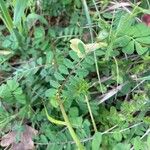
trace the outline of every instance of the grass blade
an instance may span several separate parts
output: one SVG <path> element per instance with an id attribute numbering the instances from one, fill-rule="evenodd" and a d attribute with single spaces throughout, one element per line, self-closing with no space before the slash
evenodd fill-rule
<path id="1" fill-rule="evenodd" d="M 0 0 L 0 7 L 1 13 L 0 17 L 1 17 L 4 23 L 10 32 L 12 32 L 13 28 L 13 22 L 10 15 L 8 10 L 6 6 L 4 1 L 2 0 Z"/>
<path id="2" fill-rule="evenodd" d="M 28 0 L 16 0 L 15 6 L 14 9 L 14 15 L 13 22 L 14 20 L 14 25 L 16 25 L 16 26 L 20 24 L 21 21 L 21 17 L 24 15 L 24 11 L 27 6 Z"/>

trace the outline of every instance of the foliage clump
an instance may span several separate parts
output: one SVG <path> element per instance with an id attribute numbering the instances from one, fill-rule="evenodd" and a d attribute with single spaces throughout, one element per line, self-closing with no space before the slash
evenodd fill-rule
<path id="1" fill-rule="evenodd" d="M 150 138 L 149 134 L 150 130 L 149 97 L 150 70 L 149 66 L 150 54 L 150 27 L 139 19 L 144 14 L 150 14 L 148 9 L 149 3 L 146 1 L 138 5 L 132 1 L 128 2 L 119 2 L 104 1 L 98 2 L 94 1 L 78 0 L 73 1 L 67 0 L 45 0 L 41 1 L 27 0 L 6 1 L 0 0 L 0 16 L 2 21 L 0 25 L 0 111 L 0 125 L 1 147 L 26 147 L 25 149 L 66 149 L 70 150 L 79 148 L 80 150 L 89 149 L 96 150 L 100 149 L 107 150 L 142 150 L 150 150 Z M 28 136 L 31 147 L 27 146 L 25 140 Z M 28 133 L 28 129 L 32 130 L 33 134 Z M 5 140 L 8 135 L 9 141 Z"/>

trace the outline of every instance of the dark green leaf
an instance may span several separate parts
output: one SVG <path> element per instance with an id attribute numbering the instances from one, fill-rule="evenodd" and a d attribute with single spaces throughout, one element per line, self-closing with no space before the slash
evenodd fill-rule
<path id="1" fill-rule="evenodd" d="M 119 143 L 115 145 L 113 149 L 114 150 L 130 150 L 131 147 L 130 144 L 123 143 Z"/>
<path id="2" fill-rule="evenodd" d="M 36 39 L 41 39 L 39 38 L 43 39 L 45 36 L 45 31 L 43 27 L 36 27 L 35 30 L 34 35 Z"/>
<path id="3" fill-rule="evenodd" d="M 71 107 L 69 111 L 70 116 L 75 117 L 77 117 L 79 115 L 79 111 L 77 107 Z"/>
<path id="4" fill-rule="evenodd" d="M 62 81 L 66 79 L 59 73 L 59 72 L 55 72 L 54 75 L 56 79 Z"/>
<path id="5" fill-rule="evenodd" d="M 82 54 L 85 54 L 85 49 L 84 45 L 80 42 L 79 41 L 78 46 L 79 49 Z"/>
<path id="6" fill-rule="evenodd" d="M 70 117 L 71 124 L 76 128 L 82 127 L 82 123 L 83 121 L 82 117 L 77 117 L 73 116 L 75 117 Z"/>
<path id="7" fill-rule="evenodd" d="M 51 105 L 56 108 L 58 108 L 59 104 L 57 102 L 56 96 L 55 96 L 51 98 L 50 101 Z"/>
<path id="8" fill-rule="evenodd" d="M 52 62 L 53 58 L 53 52 L 51 51 L 47 51 L 46 54 L 46 63 L 48 64 Z"/>
<path id="9" fill-rule="evenodd" d="M 70 57 L 74 60 L 77 61 L 79 61 L 79 57 L 78 57 L 77 53 L 72 50 L 69 52 Z"/>
<path id="10" fill-rule="evenodd" d="M 128 32 L 128 34 L 134 37 L 142 37 L 149 36 L 150 34 L 150 28 L 144 24 L 142 23 L 138 24 L 137 24 L 133 26 L 130 28 L 129 29 L 127 32 Z"/>
<path id="11" fill-rule="evenodd" d="M 114 139 L 118 142 L 121 142 L 122 138 L 122 134 L 119 132 L 117 132 L 113 134 Z"/>
<path id="12" fill-rule="evenodd" d="M 8 79 L 7 84 L 11 91 L 14 91 L 18 86 L 19 88 L 19 83 L 14 80 L 9 80 Z"/>
<path id="13" fill-rule="evenodd" d="M 56 95 L 57 91 L 57 89 L 52 88 L 45 91 L 45 96 L 49 98 L 50 97 L 52 97 Z"/>
<path id="14" fill-rule="evenodd" d="M 129 43 L 131 40 L 132 39 L 128 36 L 127 35 L 120 37 L 115 40 L 114 42 L 114 46 L 117 47 L 124 47 L 129 44 Z"/>
<path id="15" fill-rule="evenodd" d="M 99 150 L 100 149 L 100 145 L 102 140 L 102 134 L 99 132 L 98 132 L 94 134 L 92 142 L 92 150 Z"/>
<path id="16" fill-rule="evenodd" d="M 134 41 L 130 41 L 127 46 L 126 46 L 121 50 L 125 53 L 128 54 L 132 54 L 134 51 Z"/>
<path id="17" fill-rule="evenodd" d="M 87 56 L 86 55 L 85 60 L 88 64 L 93 65 L 95 62 L 93 57 L 91 56 Z"/>
<path id="18" fill-rule="evenodd" d="M 55 88 L 61 87 L 60 86 L 60 85 L 57 81 L 51 80 L 50 81 L 50 85 Z"/>
<path id="19" fill-rule="evenodd" d="M 63 65 L 59 65 L 58 70 L 59 68 L 60 73 L 67 75 L 69 74 L 67 67 Z"/>
<path id="20" fill-rule="evenodd" d="M 75 68 L 74 67 L 73 62 L 66 58 L 65 57 L 64 61 L 63 61 L 65 66 L 71 69 Z"/>
<path id="21" fill-rule="evenodd" d="M 137 53 L 140 55 L 145 54 L 143 53 L 147 52 L 148 48 L 147 47 L 143 47 L 139 44 L 141 43 L 135 42 L 135 45 Z"/>
<path id="22" fill-rule="evenodd" d="M 150 44 L 150 36 L 148 36 L 144 37 L 136 38 L 136 41 L 143 44 Z"/>
<path id="23" fill-rule="evenodd" d="M 135 150 L 139 150 L 143 149 L 144 144 L 143 146 L 141 139 L 138 137 L 137 137 L 133 139 L 133 145 Z"/>

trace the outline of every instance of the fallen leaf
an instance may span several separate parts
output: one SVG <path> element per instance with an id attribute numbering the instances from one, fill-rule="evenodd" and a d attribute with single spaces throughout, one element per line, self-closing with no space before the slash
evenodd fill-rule
<path id="1" fill-rule="evenodd" d="M 79 39 L 76 38 L 69 41 L 71 42 L 70 47 L 71 49 L 76 52 L 79 58 L 83 58 L 83 55 L 80 51 L 78 47 L 78 44 L 81 43 L 84 47 L 85 49 L 85 44 Z"/>
<path id="2" fill-rule="evenodd" d="M 13 131 L 7 134 L 2 137 L 1 144 L 0 144 L 2 147 L 6 147 L 13 143 L 15 140 L 16 133 Z"/>
<path id="3" fill-rule="evenodd" d="M 127 7 L 131 6 L 131 4 L 127 2 L 123 2 L 117 3 L 119 2 L 115 3 L 116 2 L 112 3 L 114 5 L 107 7 L 109 8 L 105 11 L 115 10 L 123 7 Z"/>
<path id="4" fill-rule="evenodd" d="M 10 51 L 0 50 L 0 55 L 8 55 L 13 53 Z"/>
<path id="5" fill-rule="evenodd" d="M 83 58 L 84 56 L 79 49 L 78 45 L 79 45 L 80 42 L 84 47 L 86 55 L 87 54 L 96 50 L 100 48 L 106 47 L 108 45 L 105 43 L 101 42 L 95 43 L 85 44 L 79 39 L 76 38 L 69 41 L 71 42 L 70 47 L 71 49 L 76 52 L 79 58 Z"/>
<path id="6" fill-rule="evenodd" d="M 123 83 L 125 84 L 122 84 L 111 90 L 107 93 L 101 96 L 97 97 L 97 98 L 101 100 L 97 103 L 100 104 L 104 102 L 109 99 L 116 94 L 121 90 L 123 86 L 127 84 L 127 82 Z"/>
<path id="7" fill-rule="evenodd" d="M 16 143 L 17 132 L 16 131 L 12 131 L 2 137 L 0 145 L 3 147 L 6 147 L 11 145 L 11 150 L 30 150 L 34 149 L 34 143 L 32 139 L 33 137 L 37 135 L 38 131 L 31 127 L 27 125 L 25 125 L 25 128 L 24 133 L 23 131 L 20 135 L 20 142 Z"/>

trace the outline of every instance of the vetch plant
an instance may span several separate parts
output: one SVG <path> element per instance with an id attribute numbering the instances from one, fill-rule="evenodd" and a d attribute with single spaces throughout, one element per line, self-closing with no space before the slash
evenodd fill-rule
<path id="1" fill-rule="evenodd" d="M 103 1 L 98 2 L 94 0 L 89 1 L 83 0 L 68 1 L 68 0 L 58 2 L 54 1 L 39 1 L 41 5 L 34 0 L 26 1 L 6 1 L 6 4 L 1 0 L 1 16 L 3 20 L 0 26 L 0 89 L 0 120 L 1 140 L 0 144 L 2 148 L 9 146 L 11 148 L 18 147 L 24 149 L 49 149 L 69 150 L 73 149 L 89 149 L 96 150 L 101 149 L 116 150 L 124 149 L 122 150 L 139 149 L 148 150 L 150 146 L 149 143 L 149 129 L 150 121 L 149 110 L 150 70 L 149 66 L 150 58 L 149 54 L 150 36 L 150 29 L 144 22 L 139 22 L 142 15 L 150 12 L 135 3 L 130 2 L 126 3 L 121 2 Z M 50 5 L 54 6 L 51 8 L 47 7 Z M 47 5 L 43 7 L 44 3 Z"/>

